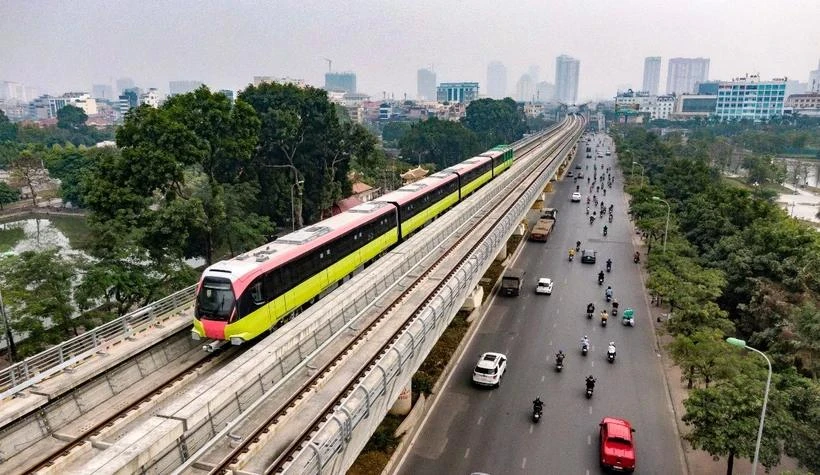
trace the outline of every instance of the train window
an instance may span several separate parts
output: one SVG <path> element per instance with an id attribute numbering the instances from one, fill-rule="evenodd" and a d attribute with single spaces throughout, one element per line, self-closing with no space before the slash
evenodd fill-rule
<path id="1" fill-rule="evenodd" d="M 262 282 L 258 281 L 251 286 L 250 293 L 254 303 L 258 306 L 264 304 L 265 300 L 263 296 L 262 287 Z"/>

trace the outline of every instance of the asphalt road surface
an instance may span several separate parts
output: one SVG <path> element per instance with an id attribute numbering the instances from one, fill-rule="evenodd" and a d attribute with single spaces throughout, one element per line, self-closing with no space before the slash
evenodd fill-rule
<path id="1" fill-rule="evenodd" d="M 558 208 L 558 221 L 547 243 L 526 241 L 513 266 L 526 269 L 525 286 L 520 297 L 495 297 L 460 361 L 443 388 L 396 473 L 405 474 L 466 474 L 481 472 L 493 475 L 519 473 L 544 474 L 580 474 L 603 473 L 598 462 L 598 424 L 604 416 L 626 417 L 636 430 L 637 474 L 684 474 L 673 416 L 657 351 L 640 275 L 632 257 L 635 251 L 627 215 L 627 204 L 619 174 L 604 200 L 616 206 L 607 238 L 602 235 L 603 222 L 598 220 L 591 226 L 585 213 L 587 192 L 586 177 L 592 175 L 593 164 L 615 167 L 614 156 L 596 159 L 596 144 L 601 140 L 600 150 L 615 149 L 609 139 L 598 133 L 593 141 L 593 158 L 587 160 L 584 143 L 573 165 L 590 166 L 579 183 L 583 197 L 582 203 L 569 202 L 576 185 L 571 178 L 564 178 L 547 199 L 547 206 Z M 488 350 L 507 354 L 509 367 L 499 389 L 482 389 L 471 385 L 471 372 L 480 354 Z M 620 318 L 610 318 L 606 329 L 600 325 L 599 309 L 612 310 L 603 297 L 606 286 L 611 284 L 622 311 L 629 306 L 635 309 L 636 327 L 622 326 Z M 567 252 L 578 240 L 597 251 L 597 264 L 581 264 L 579 255 L 570 263 Z M 535 295 L 534 288 L 539 277 L 550 277 L 555 281 L 553 295 Z M 545 404 L 541 423 L 531 423 L 532 400 L 539 395 Z M 592 373 L 597 380 L 593 399 L 586 400 L 584 378 Z M 563 372 L 557 373 L 554 364 L 554 354 L 561 348 L 567 355 Z M 597 284 L 597 272 L 604 270 L 607 257 L 614 261 L 602 287 Z M 607 342 L 615 341 L 618 355 L 614 364 L 606 362 Z M 586 357 L 580 354 L 580 339 L 588 334 L 592 349 Z M 595 317 L 588 321 L 585 310 L 588 302 L 596 303 Z"/>

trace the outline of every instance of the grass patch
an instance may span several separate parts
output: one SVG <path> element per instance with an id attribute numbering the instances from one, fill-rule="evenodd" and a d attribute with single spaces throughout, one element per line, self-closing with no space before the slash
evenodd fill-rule
<path id="1" fill-rule="evenodd" d="M 746 190 L 753 191 L 754 187 L 748 184 L 742 180 L 737 178 L 724 176 L 722 179 L 725 184 L 737 188 L 741 188 Z M 774 192 L 776 194 L 790 194 L 794 192 L 790 189 L 780 184 L 767 184 L 760 187 L 760 189 Z"/>
<path id="2" fill-rule="evenodd" d="M 0 225 L 0 252 L 6 252 L 12 249 L 21 241 L 26 238 L 24 230 L 20 227 L 12 225 L 8 226 L 4 225 Z"/>
<path id="3" fill-rule="evenodd" d="M 466 334 L 470 325 L 467 321 L 469 312 L 459 310 L 411 380 L 412 400 L 414 405 L 420 394 L 429 395 Z M 366 475 L 382 473 L 401 439 L 393 435 L 396 429 L 405 418 L 401 416 L 396 416 L 388 414 L 378 427 L 347 473 L 349 475 Z M 503 268 L 500 262 L 493 261 L 479 283 L 484 290 L 484 299 L 486 300 L 495 284 L 501 275 Z M 524 236 L 510 236 L 507 245 L 508 253 L 514 253 Z"/>

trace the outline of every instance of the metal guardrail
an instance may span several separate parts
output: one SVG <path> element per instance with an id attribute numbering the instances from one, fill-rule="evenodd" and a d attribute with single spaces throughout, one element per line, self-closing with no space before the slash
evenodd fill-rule
<path id="1" fill-rule="evenodd" d="M 93 355 L 103 346 L 117 343 L 159 320 L 163 316 L 181 307 L 185 307 L 191 304 L 195 296 L 196 284 L 171 295 L 51 348 L 39 353 L 0 371 L 0 400 L 17 393 Z M 521 148 L 551 132 L 560 127 L 560 122 L 528 137 L 522 138 L 510 145 L 515 149 Z"/>
<path id="2" fill-rule="evenodd" d="M 172 312 L 190 305 L 195 297 L 196 284 L 186 288 L 157 301 L 44 351 L 0 371 L 0 400 L 13 395 L 93 355 L 106 346 L 118 343 L 147 327 L 162 321 Z"/>

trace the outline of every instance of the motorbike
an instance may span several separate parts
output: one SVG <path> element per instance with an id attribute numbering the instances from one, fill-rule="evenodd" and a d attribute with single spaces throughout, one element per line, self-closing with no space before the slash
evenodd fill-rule
<path id="1" fill-rule="evenodd" d="M 609 363 L 614 363 L 616 354 L 614 349 L 611 347 L 610 347 L 607 352 L 607 359 Z"/>
<path id="2" fill-rule="evenodd" d="M 608 218 L 608 222 L 611 223 L 613 222 L 613 215 L 611 214 L 609 214 Z"/>
<path id="3" fill-rule="evenodd" d="M 603 231 L 603 235 L 606 236 L 607 236 L 608 232 L 609 231 L 605 228 Z"/>
<path id="4" fill-rule="evenodd" d="M 611 263 L 608 262 L 606 266 L 606 270 L 607 272 L 611 272 Z"/>
<path id="5" fill-rule="evenodd" d="M 569 254 L 568 260 L 571 262 L 573 261 L 574 256 L 573 254 Z"/>
<path id="6" fill-rule="evenodd" d="M 636 253 L 634 257 L 633 258 L 634 263 L 639 263 L 640 259 L 639 254 Z"/>
<path id="7" fill-rule="evenodd" d="M 587 384 L 586 389 L 586 398 L 589 399 L 592 397 L 593 393 L 593 386 L 589 384 Z"/>
<path id="8" fill-rule="evenodd" d="M 556 359 L 555 367 L 557 372 L 561 372 L 563 368 L 563 359 Z"/>
<path id="9" fill-rule="evenodd" d="M 590 216 L 589 218 L 589 222 L 591 226 L 592 225 L 595 219 L 595 217 L 594 216 Z"/>
<path id="10" fill-rule="evenodd" d="M 600 275 L 599 274 L 598 281 L 598 285 L 602 285 L 604 281 L 604 277 Z"/>
<path id="11" fill-rule="evenodd" d="M 613 317 L 617 316 L 618 310 L 618 306 L 615 304 L 613 304 L 612 311 L 612 315 Z"/>
<path id="12" fill-rule="evenodd" d="M 607 315 L 602 315 L 601 319 L 601 323 L 602 327 L 606 327 L 607 323 L 608 317 Z"/>
<path id="13" fill-rule="evenodd" d="M 535 423 L 539 422 L 540 419 L 542 414 L 542 406 L 534 406 L 533 409 L 532 419 Z"/>
<path id="14" fill-rule="evenodd" d="M 581 349 L 582 355 L 585 356 L 587 355 L 589 349 L 589 345 L 585 343 L 583 343 Z"/>
<path id="15" fill-rule="evenodd" d="M 610 294 L 606 294 L 606 302 L 610 302 L 612 298 L 612 295 Z"/>

